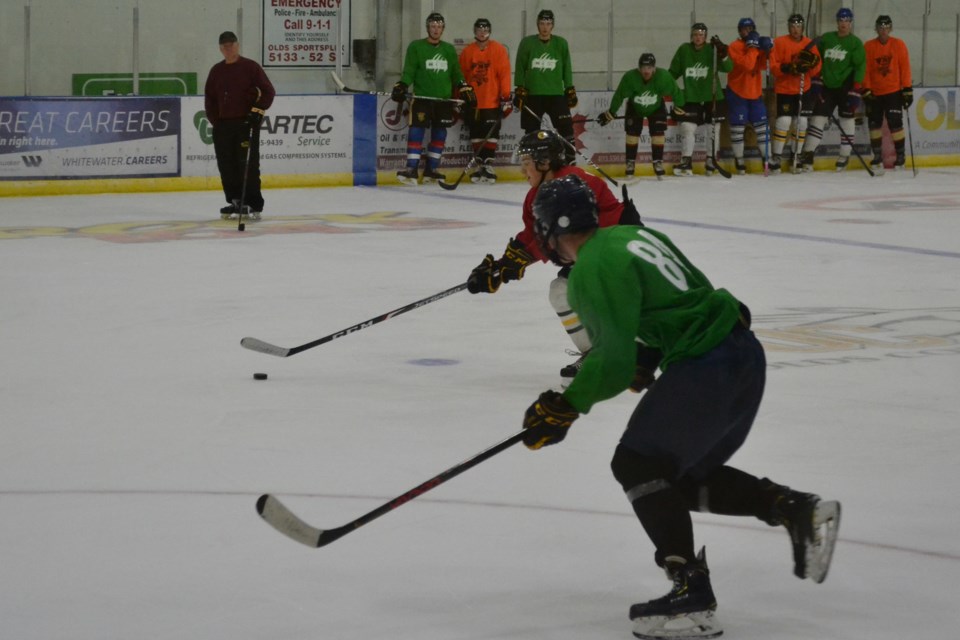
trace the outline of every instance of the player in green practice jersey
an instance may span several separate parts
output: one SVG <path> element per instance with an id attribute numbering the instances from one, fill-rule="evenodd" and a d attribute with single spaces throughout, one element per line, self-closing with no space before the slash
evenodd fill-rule
<path id="1" fill-rule="evenodd" d="M 537 34 L 524 37 L 518 45 L 515 61 L 514 76 L 514 104 L 521 115 L 521 128 L 528 134 L 543 128 L 542 118 L 545 113 L 560 135 L 569 143 L 565 156 L 568 164 L 574 164 L 576 158 L 574 130 L 571 111 L 579 102 L 573 82 L 571 57 L 566 39 L 553 34 L 555 16 L 553 11 L 545 9 L 539 12 L 537 18 Z"/>
<path id="2" fill-rule="evenodd" d="M 815 152 L 821 141 L 826 123 L 836 109 L 841 135 L 841 142 L 836 167 L 837 172 L 845 170 L 852 152 L 852 143 L 855 131 L 855 114 L 862 102 L 861 97 L 872 98 L 870 91 L 862 86 L 866 70 L 866 55 L 863 42 L 852 31 L 853 12 L 848 8 L 840 8 L 836 14 L 837 31 L 822 34 L 818 46 L 822 59 L 821 76 L 812 80 L 812 91 L 820 95 L 809 121 L 807 134 L 803 149 L 803 166 L 805 171 L 813 170 Z"/>
<path id="3" fill-rule="evenodd" d="M 626 136 L 625 147 L 626 165 L 625 176 L 634 176 L 636 159 L 644 118 L 648 120 L 651 143 L 651 155 L 654 172 L 658 179 L 664 175 L 663 158 L 667 120 L 665 97 L 673 97 L 675 108 L 684 106 L 684 98 L 672 76 L 666 70 L 657 69 L 655 56 L 651 53 L 645 53 L 640 56 L 637 69 L 630 70 L 623 75 L 613 96 L 608 109 L 596 119 L 603 127 L 613 121 L 622 103 L 626 101 L 625 130 Z"/>
<path id="4" fill-rule="evenodd" d="M 666 235 L 648 227 L 624 226 L 598 227 L 596 203 L 592 192 L 579 176 L 566 175 L 541 186 L 533 203 L 537 241 L 555 264 L 569 266 L 568 301 L 586 328 L 593 345 L 579 373 L 562 394 L 553 390 L 542 393 L 524 414 L 524 443 L 533 450 L 562 441 L 575 420 L 599 402 L 621 393 L 635 378 L 635 365 L 646 361 L 651 368 L 650 383 L 629 419 L 612 458 L 611 469 L 655 549 L 655 560 L 673 581 L 673 589 L 663 597 L 631 606 L 634 636 L 644 638 L 676 638 L 680 628 L 684 638 L 713 638 L 723 632 L 713 615 L 717 607 L 703 550 L 696 554 L 690 511 L 755 517 L 771 525 L 785 525 L 793 542 L 795 575 L 820 582 L 826 577 L 839 524 L 840 504 L 754 476 L 726 464 L 748 436 L 763 396 L 766 364 L 763 347 L 750 329 L 750 311 L 727 290 L 715 287 Z M 653 371 L 659 365 L 661 374 L 654 383 Z"/>
<path id="5" fill-rule="evenodd" d="M 476 107 L 477 100 L 473 88 L 465 82 L 456 51 L 452 45 L 441 40 L 445 25 L 443 15 L 433 12 L 426 18 L 427 38 L 412 41 L 406 51 L 401 79 L 394 85 L 391 98 L 401 105 L 407 101 L 409 88 L 413 86 L 416 95 L 433 98 L 448 99 L 453 98 L 455 89 L 460 98 L 471 108 Z M 431 136 L 426 151 L 426 165 L 423 172 L 423 184 L 444 180 L 444 176 L 439 170 L 448 128 L 454 124 L 454 102 L 445 100 L 418 100 L 414 96 L 410 106 L 410 123 L 407 135 L 407 157 L 406 168 L 397 172 L 397 179 L 403 184 L 417 184 L 419 167 L 423 153 L 423 143 L 428 126 Z"/>
<path id="6" fill-rule="evenodd" d="M 734 66 L 724 47 L 722 57 L 718 48 L 707 43 L 708 28 L 706 24 L 698 22 L 691 26 L 690 41 L 679 45 L 670 64 L 669 72 L 682 86 L 685 103 L 679 113 L 675 108 L 674 118 L 678 122 L 681 140 L 681 163 L 673 169 L 675 175 L 688 176 L 693 174 L 693 158 L 698 126 L 707 125 L 705 173 L 709 176 L 715 173 L 714 156 L 716 141 L 719 135 L 719 129 L 725 117 L 725 105 L 723 93 L 717 74 L 721 72 L 728 73 Z"/>

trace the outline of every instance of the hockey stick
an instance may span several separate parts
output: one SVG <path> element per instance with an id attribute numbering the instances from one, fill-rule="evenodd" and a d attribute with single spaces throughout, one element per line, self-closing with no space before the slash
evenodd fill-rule
<path id="1" fill-rule="evenodd" d="M 711 116 L 711 142 L 710 157 L 715 168 L 721 176 L 727 179 L 732 178 L 732 174 L 720 165 L 716 157 L 716 143 L 718 124 L 716 117 L 716 112 L 717 100 L 716 95 L 719 82 L 718 76 L 719 72 L 718 67 L 718 56 L 716 47 L 714 47 L 713 54 L 713 72 L 711 80 L 712 97 Z"/>
<path id="2" fill-rule="evenodd" d="M 577 149 L 575 145 L 558 133 L 558 137 L 570 148 L 601 175 L 615 186 L 620 187 L 619 183 L 611 177 L 605 172 L 588 157 Z M 542 115 L 538 116 L 528 105 L 523 104 L 523 109 L 527 111 L 533 117 L 540 120 L 542 126 Z"/>
<path id="3" fill-rule="evenodd" d="M 832 112 L 828 115 L 830 119 L 838 128 L 840 135 L 842 141 L 847 141 L 850 145 L 852 150 L 871 177 L 875 177 L 875 174 L 863 157 L 856 148 L 854 144 L 854 135 L 848 135 L 844 132 L 840 123 L 836 116 L 835 117 Z"/>
<path id="4" fill-rule="evenodd" d="M 911 154 L 911 159 L 913 176 L 917 178 L 918 172 L 916 167 L 914 149 L 912 139 L 911 118 L 910 120 L 909 108 L 904 107 L 903 111 L 904 111 L 906 118 L 908 135 Z"/>
<path id="5" fill-rule="evenodd" d="M 456 189 L 472 167 L 476 166 L 480 155 L 475 154 L 470 160 L 455 182 L 451 184 L 442 180 L 438 181 L 439 186 L 444 189 L 451 191 Z M 484 137 L 481 146 L 489 139 L 495 129 L 500 125 L 500 121 L 495 121 Z"/>
<path id="6" fill-rule="evenodd" d="M 241 196 L 237 205 L 238 213 L 238 231 L 241 232 L 245 231 L 245 224 L 242 222 L 243 218 L 243 211 L 246 192 L 251 154 L 253 143 L 254 130 L 252 126 L 248 135 L 246 157 L 244 167 Z"/>
<path id="7" fill-rule="evenodd" d="M 372 95 L 392 97 L 392 92 L 354 89 L 346 86 L 336 72 L 331 70 L 331 75 L 339 91 L 346 93 Z M 405 94 L 407 100 L 425 100 L 443 102 L 450 102 L 458 104 L 464 104 L 464 100 L 453 98 L 443 98 L 428 96 L 415 95 L 410 92 Z"/>
<path id="8" fill-rule="evenodd" d="M 769 178 L 770 172 L 770 140 L 772 132 L 770 122 L 769 113 L 767 119 L 767 132 L 765 138 L 765 144 L 763 164 L 764 176 Z M 770 65 L 769 54 L 766 61 L 765 84 L 768 91 L 770 87 Z M 764 104 L 765 110 L 766 112 L 766 104 Z"/>
<path id="9" fill-rule="evenodd" d="M 466 282 L 428 297 L 409 304 L 366 321 L 302 345 L 288 348 L 276 346 L 256 338 L 246 337 L 241 340 L 241 346 L 254 351 L 285 358 L 315 347 L 389 319 L 396 316 L 418 308 L 439 300 L 468 288 Z"/>
<path id="10" fill-rule="evenodd" d="M 797 108 L 797 116 L 794 128 L 794 152 L 792 173 L 797 174 L 799 171 L 799 158 L 801 151 L 801 145 L 800 124 L 803 117 L 803 105 L 804 83 L 806 71 L 800 74 L 799 85 L 799 90 Z"/>
<path id="11" fill-rule="evenodd" d="M 249 166 L 254 137 L 254 128 L 252 125 L 248 134 L 246 158 L 245 158 L 241 197 L 236 205 L 238 210 L 238 231 L 241 232 L 245 231 L 245 224 L 242 222 L 243 218 L 243 213 L 249 170 Z M 257 95 L 252 106 L 255 108 L 263 94 L 259 87 L 255 87 Z M 261 115 L 264 112 L 260 111 Z"/>
<path id="12" fill-rule="evenodd" d="M 521 441 L 524 435 L 522 431 L 442 472 L 394 499 L 344 525 L 330 529 L 319 529 L 308 524 L 297 516 L 272 495 L 264 494 L 257 500 L 256 508 L 261 517 L 276 530 L 294 540 L 312 548 L 322 547 L 416 498 L 458 475 Z"/>

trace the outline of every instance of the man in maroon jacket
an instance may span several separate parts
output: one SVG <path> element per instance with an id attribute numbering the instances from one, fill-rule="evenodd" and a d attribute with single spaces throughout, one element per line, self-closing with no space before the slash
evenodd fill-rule
<path id="1" fill-rule="evenodd" d="M 219 47 L 224 60 L 211 67 L 205 86 L 205 107 L 207 117 L 213 128 L 214 148 L 223 189 L 228 205 L 220 210 L 224 220 L 241 213 L 240 204 L 242 200 L 245 214 L 254 220 L 259 220 L 264 204 L 261 188 L 259 165 L 259 131 L 264 112 L 271 106 L 275 96 L 274 88 L 261 66 L 253 60 L 240 56 L 237 36 L 232 32 L 226 31 L 219 35 Z M 246 170 L 246 192 L 242 194 Z M 249 166 L 246 164 L 249 148 Z"/>

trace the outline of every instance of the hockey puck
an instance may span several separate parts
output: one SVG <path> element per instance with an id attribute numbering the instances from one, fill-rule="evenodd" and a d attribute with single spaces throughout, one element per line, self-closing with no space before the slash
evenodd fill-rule
<path id="1" fill-rule="evenodd" d="M 265 373 L 254 373 L 252 377 L 256 380 L 266 380 L 269 376 Z"/>
<path id="2" fill-rule="evenodd" d="M 245 232 L 245 223 L 240 223 L 238 226 L 239 231 L 243 232 L 244 230 Z"/>

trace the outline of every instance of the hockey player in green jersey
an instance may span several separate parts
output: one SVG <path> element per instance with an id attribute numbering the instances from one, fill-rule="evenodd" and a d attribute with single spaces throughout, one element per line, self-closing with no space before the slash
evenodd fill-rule
<path id="1" fill-rule="evenodd" d="M 773 526 L 785 525 L 792 541 L 795 576 L 820 583 L 827 575 L 839 525 L 840 504 L 754 476 L 725 464 L 748 437 L 763 395 L 766 365 L 763 347 L 750 329 L 750 310 L 727 290 L 715 288 L 666 235 L 649 227 L 617 226 L 598 228 L 594 194 L 578 176 L 567 175 L 541 186 L 533 203 L 537 241 L 556 264 L 569 266 L 568 301 L 586 328 L 593 344 L 579 373 L 564 392 L 544 391 L 524 416 L 524 442 L 532 451 L 563 441 L 574 421 L 598 402 L 618 395 L 634 381 L 636 363 L 644 360 L 662 372 L 641 397 L 614 452 L 611 469 L 655 549 L 654 560 L 674 582 L 666 596 L 630 606 L 635 637 L 648 639 L 716 637 L 723 632 L 714 615 L 717 606 L 703 549 L 696 553 L 690 510 L 755 517 Z"/>
<path id="2" fill-rule="evenodd" d="M 557 131 L 569 144 L 566 151 L 567 164 L 574 164 L 576 158 L 574 130 L 571 111 L 579 103 L 572 77 L 572 64 L 567 40 L 553 34 L 554 14 L 552 10 L 541 10 L 537 17 L 537 34 L 524 37 L 518 45 L 515 61 L 514 76 L 514 103 L 521 116 L 521 127 L 527 135 L 542 128 L 542 118 L 545 113 Z"/>
<path id="3" fill-rule="evenodd" d="M 703 23 L 698 22 L 691 26 L 690 41 L 679 45 L 669 66 L 669 73 L 680 83 L 682 78 L 682 89 L 685 102 L 681 109 L 674 109 L 674 117 L 679 126 L 681 142 L 681 163 L 673 169 L 675 175 L 689 176 L 693 174 L 693 156 L 696 142 L 695 137 L 698 126 L 707 125 L 705 173 L 710 176 L 715 170 L 713 153 L 721 124 L 724 120 L 725 108 L 723 92 L 717 77 L 718 72 L 728 73 L 734 66 L 724 47 L 722 56 L 714 53 L 715 47 L 707 43 L 708 27 Z"/>
<path id="4" fill-rule="evenodd" d="M 441 40 L 445 25 L 444 17 L 435 11 L 426 18 L 427 38 L 412 41 L 406 51 L 401 79 L 394 85 L 391 98 L 399 104 L 406 102 L 411 85 L 417 95 L 432 98 L 448 99 L 453 98 L 455 88 L 460 96 L 471 108 L 476 106 L 476 96 L 471 86 L 465 82 L 456 51 L 452 45 Z M 407 135 L 407 157 L 406 168 L 397 172 L 397 179 L 404 184 L 416 184 L 426 130 L 430 126 L 431 137 L 426 152 L 426 165 L 423 172 L 423 183 L 445 180 L 439 169 L 448 129 L 454 122 L 454 100 L 419 100 L 413 98 L 410 108 L 410 122 Z"/>
<path id="5" fill-rule="evenodd" d="M 837 172 L 845 170 L 849 161 L 855 129 L 855 114 L 861 105 L 862 99 L 872 97 L 871 91 L 862 86 L 866 71 L 866 55 L 863 42 L 852 31 L 853 12 L 848 8 L 840 8 L 836 14 L 837 30 L 823 34 L 820 39 L 818 45 L 822 60 L 821 76 L 812 80 L 812 91 L 819 96 L 809 121 L 807 134 L 803 149 L 803 171 L 813 171 L 815 152 L 821 141 L 826 122 L 836 108 L 841 137 L 841 142 L 836 167 Z"/>
<path id="6" fill-rule="evenodd" d="M 667 120 L 665 97 L 672 97 L 676 109 L 684 106 L 684 97 L 670 73 L 663 69 L 657 69 L 655 56 L 651 53 L 645 53 L 640 56 L 637 69 L 630 70 L 623 75 L 611 100 L 608 110 L 596 118 L 602 127 L 614 120 L 621 104 L 626 102 L 625 127 L 626 138 L 625 145 L 626 166 L 625 175 L 630 178 L 635 172 L 635 164 L 644 118 L 648 119 L 653 170 L 659 180 L 664 175 L 663 158 Z"/>

